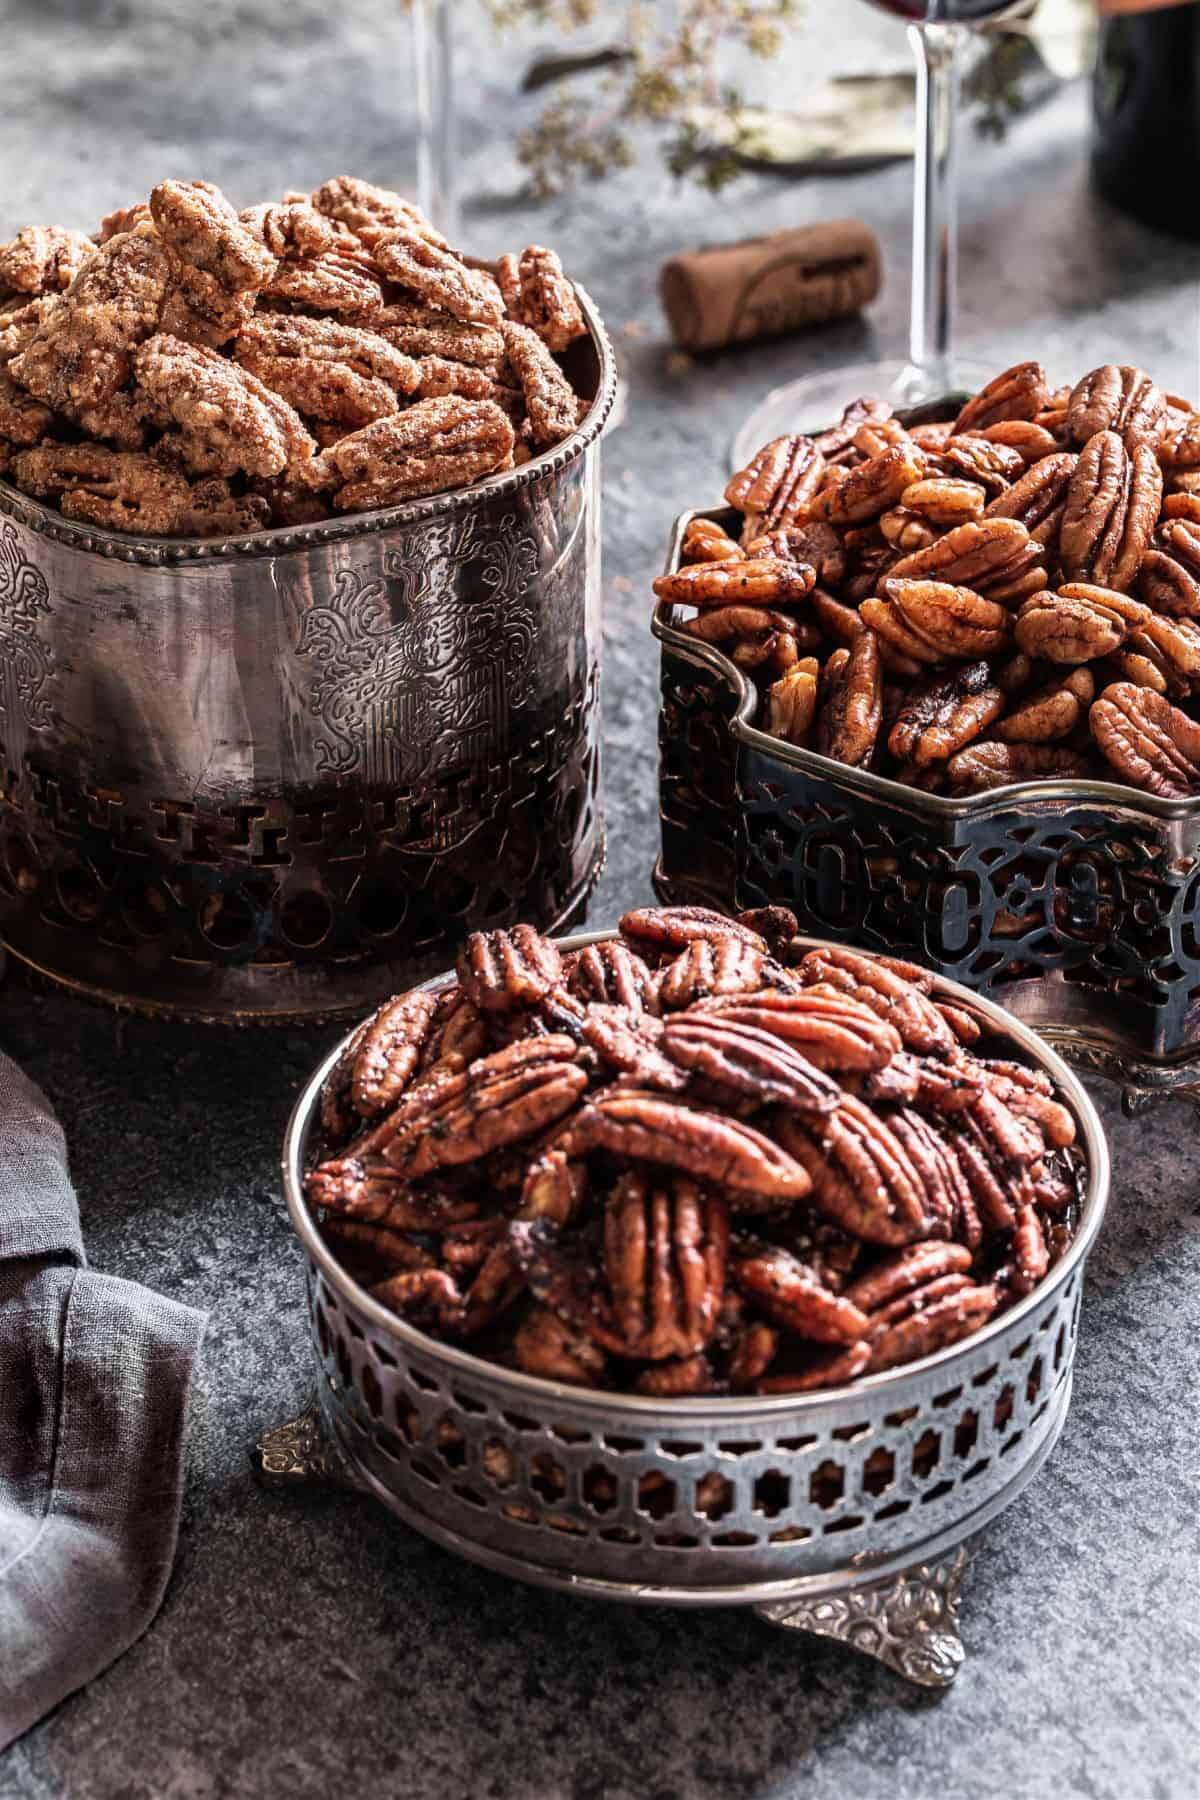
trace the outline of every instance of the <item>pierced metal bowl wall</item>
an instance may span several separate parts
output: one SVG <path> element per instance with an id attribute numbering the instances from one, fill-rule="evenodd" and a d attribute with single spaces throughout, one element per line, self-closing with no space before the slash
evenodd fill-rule
<path id="1" fill-rule="evenodd" d="M 1085 1092 L 1055 1054 L 1000 1009 L 944 981 L 937 989 L 972 1012 L 1018 1056 L 1050 1072 L 1077 1120 L 1086 1171 L 1081 1223 L 1072 1246 L 1041 1287 L 974 1337 L 917 1363 L 822 1394 L 662 1401 L 572 1388 L 498 1367 L 426 1336 L 374 1301 L 342 1270 L 321 1239 L 300 1187 L 323 1082 L 338 1052 L 327 1057 L 301 1094 L 285 1137 L 283 1177 L 289 1212 L 307 1258 L 309 1307 L 324 1427 L 354 1479 L 401 1518 L 441 1544 L 499 1570 L 535 1582 L 629 1601 L 689 1604 L 759 1604 L 852 1591 L 937 1559 L 974 1534 L 1020 1491 L 1052 1449 L 1066 1417 L 1085 1262 L 1107 1204 L 1108 1160 L 1100 1125 Z M 594 934 L 566 941 L 567 949 L 598 940 Z"/>
<path id="2" fill-rule="evenodd" d="M 466 930 L 527 919 L 551 927 L 579 914 L 603 858 L 598 798 L 600 540 L 598 442 L 616 390 L 612 352 L 595 310 L 581 293 L 590 336 L 573 347 L 575 384 L 595 401 L 581 429 L 554 451 L 469 489 L 373 513 L 226 542 L 145 539 L 78 526 L 0 481 L 0 932 L 18 959 L 63 985 L 139 1011 L 250 1022 L 360 1014 L 380 998 L 444 966 Z"/>
<path id="3" fill-rule="evenodd" d="M 782 742 L 754 728 L 754 686 L 728 657 L 679 629 L 682 609 L 660 603 L 652 624 L 661 645 L 660 766 L 661 852 L 654 879 L 661 898 L 734 910 L 773 901 L 792 907 L 805 931 L 878 950 L 899 952 L 1002 1003 L 1079 1063 L 1128 1079 L 1139 1097 L 1195 1085 L 1200 1055 L 1200 801 L 1164 801 L 1101 781 L 1018 783 L 979 797 L 957 799 L 929 794 Z M 684 514 L 676 521 L 667 568 L 678 568 L 684 531 L 693 516 L 736 522 L 728 508 Z"/>

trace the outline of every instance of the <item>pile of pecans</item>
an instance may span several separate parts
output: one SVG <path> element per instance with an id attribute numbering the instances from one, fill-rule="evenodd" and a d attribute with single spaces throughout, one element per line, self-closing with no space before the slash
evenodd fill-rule
<path id="1" fill-rule="evenodd" d="M 729 484 L 725 498 L 743 516 L 737 540 L 711 519 L 695 519 L 686 531 L 682 567 L 653 584 L 658 599 L 699 609 L 683 629 L 722 650 L 761 684 L 760 728 L 789 742 L 929 791 L 966 796 L 1022 780 L 1086 777 L 1118 781 L 1167 799 L 1200 795 L 1200 413 L 1132 366 L 1103 365 L 1072 386 L 1050 391 L 1042 365 L 1028 361 L 1003 372 L 967 402 L 952 422 L 904 425 L 879 401 L 856 400 L 832 430 L 772 440 Z"/>
<path id="2" fill-rule="evenodd" d="M 667 1397 L 725 1392 L 776 1393 L 822 1389 L 907 1362 L 961 1339 L 1035 1287 L 1071 1241 L 1079 1207 L 1079 1165 L 1073 1120 L 1044 1073 L 984 1046 L 975 1017 L 933 997 L 931 978 L 915 966 L 838 947 L 805 948 L 787 909 L 771 907 L 730 919 L 700 907 L 632 910 L 611 939 L 565 955 L 529 926 L 471 936 L 459 958 L 456 983 L 436 994 L 420 989 L 389 1001 L 353 1035 L 326 1082 L 321 1103 L 323 1153 L 305 1188 L 329 1246 L 376 1299 L 430 1332 L 506 1365 L 558 1381 Z"/>
<path id="3" fill-rule="evenodd" d="M 25 492 L 57 504 L 66 517 L 143 535 L 215 536 L 316 521 L 457 488 L 534 457 L 571 434 L 587 410 L 556 357 L 587 332 L 578 301 L 554 251 L 535 245 L 486 266 L 453 249 L 411 202 L 356 178 L 338 176 L 319 187 L 237 212 L 217 187 L 203 181 L 164 181 L 143 202 L 105 218 L 94 237 L 59 227 L 27 227 L 0 248 L 0 472 Z"/>

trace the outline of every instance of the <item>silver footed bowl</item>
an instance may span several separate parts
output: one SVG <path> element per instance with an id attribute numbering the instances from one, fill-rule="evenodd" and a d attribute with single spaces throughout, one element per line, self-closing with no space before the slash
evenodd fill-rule
<path id="1" fill-rule="evenodd" d="M 317 1398 L 311 1413 L 273 1433 L 258 1446 L 263 1471 L 285 1482 L 316 1472 L 341 1475 L 435 1542 L 508 1575 L 585 1595 L 681 1605 L 754 1605 L 773 1622 L 847 1638 L 926 1685 L 944 1685 L 962 1658 L 953 1621 L 967 1546 L 1035 1475 L 1059 1438 L 1069 1405 L 1084 1268 L 1106 1209 L 1110 1165 L 1101 1126 L 1083 1087 L 1053 1050 L 996 1005 L 939 977 L 934 992 L 973 1014 L 1010 1055 L 1048 1072 L 1075 1119 L 1084 1168 L 1077 1236 L 1038 1288 L 974 1335 L 922 1360 L 825 1392 L 764 1397 L 660 1399 L 575 1388 L 510 1370 L 433 1339 L 375 1301 L 349 1277 L 326 1247 L 303 1193 L 303 1172 L 319 1144 L 319 1092 L 342 1047 L 326 1056 L 302 1091 L 287 1129 L 281 1170 L 289 1215 L 305 1254 Z M 719 1509 L 697 1491 L 714 1473 L 728 1484 Z M 611 934 L 565 939 L 564 952 Z"/>

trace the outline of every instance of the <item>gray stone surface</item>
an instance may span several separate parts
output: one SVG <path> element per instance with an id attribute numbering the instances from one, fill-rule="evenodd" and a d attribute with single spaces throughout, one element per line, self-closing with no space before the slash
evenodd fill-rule
<path id="1" fill-rule="evenodd" d="M 299 1262 L 277 1194 L 276 1147 L 292 1095 L 329 1034 L 239 1036 L 113 1019 L 61 998 L 29 995 L 11 977 L 0 999 L 0 1038 L 62 1109 L 94 1263 L 213 1309 L 193 1427 L 189 1486 L 177 1569 L 157 1624 L 116 1666 L 0 1758 L 0 1796 L 101 1800 L 333 1794 L 695 1800 L 718 1796 L 973 1800 L 982 1796 L 1179 1800 L 1194 1792 L 1197 1743 L 1195 1404 L 1200 1146 L 1193 1112 L 1179 1106 L 1137 1123 L 1122 1120 L 1113 1089 L 1096 1087 L 1116 1158 L 1114 1207 L 1091 1268 L 1073 1411 L 1053 1463 L 991 1533 L 965 1594 L 969 1664 L 952 1694 L 933 1704 L 855 1654 L 818 1641 L 784 1639 L 745 1615 L 619 1610 L 527 1590 L 458 1562 L 351 1498 L 266 1495 L 252 1484 L 247 1446 L 302 1403 L 308 1387 Z M 673 185 L 656 164 L 532 211 L 510 151 L 518 51 L 495 56 L 463 7 L 466 233 L 482 251 L 537 238 L 558 244 L 607 313 L 631 387 L 628 420 L 606 448 L 606 743 L 611 853 L 593 919 L 645 897 L 655 844 L 655 661 L 646 636 L 647 591 L 674 511 L 716 497 L 737 418 L 759 392 L 796 371 L 904 346 L 907 169 L 804 185 L 754 177 L 719 205 Z M 405 26 L 397 0 L 207 5 L 10 0 L 4 11 L 7 105 L 0 114 L 0 230 L 45 217 L 84 226 L 168 172 L 222 180 L 240 201 L 348 168 L 386 179 L 405 175 Z M 1004 145 L 968 143 L 964 189 L 964 340 L 997 364 L 1031 349 L 1066 374 L 1117 351 L 1187 391 L 1197 388 L 1196 251 L 1144 232 L 1102 209 L 1086 184 L 1084 97 L 1075 91 L 1018 125 Z M 657 263 L 674 248 L 847 212 L 867 217 L 884 238 L 889 285 L 867 321 L 672 372 L 653 294 Z M 815 0 L 783 86 L 800 98 L 812 67 L 905 60 L 901 34 L 863 9 Z"/>

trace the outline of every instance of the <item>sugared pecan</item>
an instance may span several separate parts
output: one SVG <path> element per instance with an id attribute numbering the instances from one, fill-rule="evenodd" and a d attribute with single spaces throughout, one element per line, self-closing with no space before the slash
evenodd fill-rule
<path id="1" fill-rule="evenodd" d="M 896 1028 L 905 1047 L 922 1054 L 949 1055 L 956 1049 L 954 1037 L 934 1006 L 907 975 L 888 965 L 888 959 L 874 958 L 841 946 L 827 945 L 806 953 L 798 966 L 797 975 L 806 988 L 816 985 L 844 994 L 874 1012 Z"/>
<path id="2" fill-rule="evenodd" d="M 681 553 L 682 561 L 686 564 L 740 560 L 743 556 L 742 550 L 726 533 L 723 527 L 714 521 L 706 518 L 696 518 L 691 520 L 685 532 Z"/>
<path id="3" fill-rule="evenodd" d="M 622 916 L 619 928 L 624 938 L 662 950 L 677 951 L 697 940 L 737 939 L 763 953 L 767 951 L 767 943 L 757 932 L 712 909 L 696 906 L 667 907 L 635 909 Z"/>
<path id="4" fill-rule="evenodd" d="M 1074 669 L 1059 682 L 1049 684 L 1023 696 L 1020 703 L 993 727 L 992 737 L 1001 742 L 1039 744 L 1051 743 L 1069 736 L 1084 719 L 1095 692 L 1095 681 L 1087 668 Z"/>
<path id="5" fill-rule="evenodd" d="M 1005 708 L 1005 694 L 996 682 L 986 660 L 962 665 L 943 675 L 925 678 L 908 691 L 888 737 L 888 748 L 898 760 L 914 762 L 919 768 L 946 758 L 980 735 Z"/>
<path id="6" fill-rule="evenodd" d="M 883 640 L 919 663 L 934 664 L 982 656 L 1000 650 L 1011 636 L 1011 620 L 1006 608 L 970 588 L 932 580 L 899 579 L 893 576 L 883 580 L 881 597 L 863 601 L 859 615 Z"/>
<path id="7" fill-rule="evenodd" d="M 1166 401 L 1162 392 L 1143 371 L 1133 366 L 1105 364 L 1083 376 L 1072 392 L 1067 406 L 1067 425 L 1076 444 L 1084 445 L 1099 432 L 1110 431 L 1120 436 L 1130 452 L 1143 443 L 1153 447 L 1157 441 L 1166 411 Z"/>
<path id="8" fill-rule="evenodd" d="M 506 1013 L 538 1002 L 563 980 L 562 960 L 555 946 L 529 925 L 519 924 L 508 931 L 476 932 L 468 938 L 458 959 L 457 970 L 460 986 L 473 1004 L 485 1013 Z"/>
<path id="9" fill-rule="evenodd" d="M 1047 405 L 1049 394 L 1044 368 L 1036 360 L 1015 365 L 995 377 L 966 402 L 954 422 L 954 434 L 983 429 L 1002 421 L 1034 419 Z"/>
<path id="10" fill-rule="evenodd" d="M 883 672 L 878 641 L 873 630 L 864 629 L 848 650 L 838 650 L 827 664 L 819 689 L 820 704 L 815 731 L 816 748 L 822 753 L 854 767 L 868 762 L 874 750 L 882 715 Z M 834 658 L 842 659 L 833 670 Z"/>
<path id="11" fill-rule="evenodd" d="M 422 1080 L 434 1074 L 456 1074 L 486 1052 L 488 1041 L 487 1027 L 477 1009 L 460 990 L 452 989 L 440 996 L 432 1027 L 423 1045 L 419 1068 Z"/>
<path id="12" fill-rule="evenodd" d="M 749 1096 L 761 1105 L 770 1104 L 807 1114 L 829 1113 L 838 1105 L 840 1090 L 834 1082 L 776 1034 L 738 1022 L 720 1013 L 696 1013 L 689 1016 L 668 1018 L 663 1029 L 662 1048 L 668 1058 L 682 1069 L 734 1094 Z"/>
<path id="13" fill-rule="evenodd" d="M 1072 581 L 1088 581 L 1123 592 L 1130 587 L 1156 526 L 1162 495 L 1162 473 L 1152 447 L 1144 443 L 1135 444 L 1132 456 L 1116 433 L 1102 430 L 1085 444 L 1069 482 L 1058 538 L 1059 554 L 1064 573 Z"/>
<path id="14" fill-rule="evenodd" d="M 1093 705 L 1088 719 L 1092 735 L 1106 761 L 1131 785 L 1167 799 L 1186 798 L 1200 791 L 1200 727 L 1164 697 L 1147 688 L 1119 682 L 1106 688 Z"/>
<path id="15" fill-rule="evenodd" d="M 831 1291 L 813 1270 L 782 1247 L 764 1247 L 748 1255 L 735 1256 L 732 1265 L 732 1277 L 743 1293 L 774 1321 L 803 1338 L 825 1344 L 854 1343 L 865 1336 L 869 1324 L 864 1312 L 844 1296 Z"/>
<path id="16" fill-rule="evenodd" d="M 1015 635 L 1019 647 L 1029 655 L 1062 664 L 1080 664 L 1117 649 L 1133 631 L 1145 626 L 1150 617 L 1147 607 L 1125 595 L 1092 583 L 1074 582 L 1062 585 L 1056 593 L 1042 592 L 1026 600 L 1016 616 Z"/>
<path id="17" fill-rule="evenodd" d="M 658 1012 L 657 986 L 656 979 L 643 959 L 619 939 L 609 939 L 581 950 L 566 965 L 569 992 L 583 1001 L 615 1004 L 635 1013 L 643 1010 L 653 1014 Z"/>
<path id="18" fill-rule="evenodd" d="M 661 972 L 658 991 L 660 1006 L 664 1011 L 681 1010 L 702 999 L 715 995 L 741 994 L 756 991 L 764 985 L 767 957 L 753 943 L 725 934 L 720 937 L 695 939 Z"/>
<path id="19" fill-rule="evenodd" d="M 688 1108 L 649 1092 L 613 1090 L 584 1105 L 562 1145 L 572 1156 L 598 1148 L 635 1159 L 663 1164 L 725 1188 L 735 1210 L 768 1210 L 775 1201 L 803 1198 L 812 1185 L 803 1168 L 778 1145 L 754 1128 L 738 1120 Z"/>
<path id="20" fill-rule="evenodd" d="M 725 490 L 725 500 L 747 516 L 748 533 L 757 535 L 795 524 L 806 517 L 809 503 L 817 491 L 825 465 L 824 457 L 809 437 L 792 435 L 780 437 L 765 445 L 747 467 L 733 476 Z"/>
<path id="21" fill-rule="evenodd" d="M 767 689 L 765 726 L 768 733 L 790 743 L 803 746 L 807 741 L 816 713 L 819 676 L 819 665 L 815 656 L 800 659 Z"/>
<path id="22" fill-rule="evenodd" d="M 599 1315 L 592 1333 L 604 1347 L 619 1355 L 652 1361 L 689 1357 L 701 1351 L 713 1333 L 724 1290 L 729 1228 L 727 1208 L 721 1199 L 686 1176 L 652 1176 L 634 1168 L 620 1176 L 606 1206 L 604 1220 L 604 1265 L 611 1301 L 611 1328 Z"/>
<path id="23" fill-rule="evenodd" d="M 656 579 L 652 589 L 658 598 L 672 603 L 702 607 L 708 606 L 793 604 L 804 599 L 815 583 L 815 572 L 807 565 L 786 563 L 775 557 L 751 558 L 739 556 L 726 561 L 695 564 Z"/>
<path id="24" fill-rule="evenodd" d="M 980 742 L 968 746 L 951 757 L 947 765 L 947 773 L 955 789 L 963 793 L 979 793 L 1013 783 L 1034 780 L 1052 780 L 1087 775 L 1087 759 L 1075 750 L 1027 744 Z"/>

